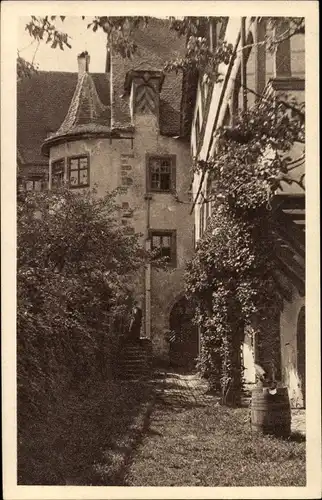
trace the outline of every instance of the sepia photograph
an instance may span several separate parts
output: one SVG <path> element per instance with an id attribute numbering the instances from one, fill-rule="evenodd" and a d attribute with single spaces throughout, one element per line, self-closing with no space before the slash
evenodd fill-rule
<path id="1" fill-rule="evenodd" d="M 156 2 L 160 9 L 138 9 L 137 14 L 105 8 L 106 16 L 92 15 L 75 7 L 66 14 L 63 3 L 40 2 L 42 10 L 17 13 L 16 72 L 11 91 L 16 94 L 16 159 L 14 205 L 16 255 L 15 288 L 16 486 L 189 487 L 203 488 L 242 487 L 308 487 L 308 400 L 321 385 L 308 379 L 307 320 L 311 307 L 307 300 L 307 231 L 306 172 L 308 167 L 318 183 L 318 164 L 307 163 L 307 116 L 308 29 L 304 3 L 315 6 L 315 2 L 278 2 L 264 15 L 250 15 L 233 6 L 247 2 L 222 2 L 217 16 L 215 2 L 205 2 L 200 10 L 177 9 L 177 15 L 163 15 L 173 2 Z M 294 4 L 287 15 L 280 15 L 278 4 Z M 309 333 L 319 346 L 319 321 Z M 314 432 L 320 432 L 318 420 L 312 412 Z M 86 492 L 69 498 L 88 498 Z M 87 2 L 95 15 L 95 2 Z"/>

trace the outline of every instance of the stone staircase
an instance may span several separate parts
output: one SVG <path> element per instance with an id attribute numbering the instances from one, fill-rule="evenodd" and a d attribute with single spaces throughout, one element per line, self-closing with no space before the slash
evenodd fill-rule
<path id="1" fill-rule="evenodd" d="M 126 341 L 123 345 L 120 351 L 118 366 L 118 377 L 123 380 L 130 380 L 149 379 L 152 374 L 152 345 L 150 340 L 142 338 L 136 341 Z"/>

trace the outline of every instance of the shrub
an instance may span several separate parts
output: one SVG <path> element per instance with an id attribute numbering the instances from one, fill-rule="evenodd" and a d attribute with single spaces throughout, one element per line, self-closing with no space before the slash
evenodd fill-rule
<path id="1" fill-rule="evenodd" d="M 118 340 L 127 321 L 132 303 L 132 292 L 131 285 L 146 256 L 140 244 L 139 235 L 125 233 L 124 227 L 119 223 L 118 208 L 116 201 L 117 192 L 109 193 L 102 199 L 97 199 L 95 191 L 76 193 L 62 187 L 59 191 L 26 194 L 18 203 L 17 334 L 18 415 L 21 422 L 46 409 L 45 402 L 60 395 L 70 384 L 84 384 L 95 377 L 103 378 L 111 374 L 113 354 L 117 346 Z"/>

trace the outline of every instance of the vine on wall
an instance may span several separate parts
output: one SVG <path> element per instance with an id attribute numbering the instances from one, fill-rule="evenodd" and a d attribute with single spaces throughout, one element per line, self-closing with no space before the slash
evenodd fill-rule
<path id="1" fill-rule="evenodd" d="M 246 327 L 256 324 L 260 341 L 265 345 L 265 335 L 271 335 L 269 326 L 280 307 L 280 298 L 273 275 L 275 244 L 272 228 L 271 201 L 277 189 L 283 187 L 282 182 L 296 182 L 303 187 L 304 178 L 292 179 L 290 172 L 300 159 L 292 159 L 292 150 L 295 143 L 304 143 L 304 131 L 305 119 L 303 106 L 283 99 L 260 100 L 253 108 L 240 114 L 236 119 L 234 128 L 223 127 L 219 130 L 215 157 L 207 161 L 197 161 L 194 168 L 198 172 L 206 171 L 212 188 L 205 202 L 212 203 L 212 215 L 204 235 L 198 242 L 196 252 L 187 269 L 186 276 L 186 291 L 195 308 L 195 319 L 201 329 L 201 348 L 199 367 L 202 373 L 208 377 L 211 387 L 222 392 L 223 401 L 236 406 L 240 401 L 243 372 L 240 353 Z M 272 365 L 275 356 L 272 351 Z M 276 374 L 274 365 L 272 371 Z"/>

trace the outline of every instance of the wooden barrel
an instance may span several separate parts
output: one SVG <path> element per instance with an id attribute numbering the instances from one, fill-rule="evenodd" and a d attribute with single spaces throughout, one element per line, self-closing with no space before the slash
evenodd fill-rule
<path id="1" fill-rule="evenodd" d="M 291 430 L 291 411 L 289 398 L 287 388 L 277 388 L 275 394 L 270 392 L 269 388 L 263 387 L 259 387 L 252 390 L 251 413 L 251 420 L 252 432 L 260 434 L 272 434 L 279 437 L 289 437 Z"/>

